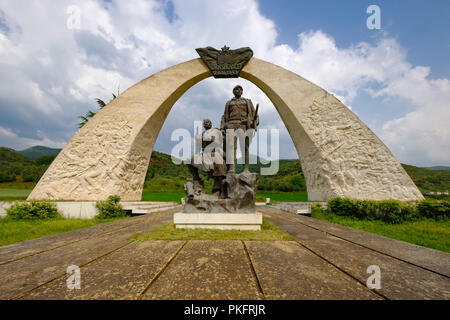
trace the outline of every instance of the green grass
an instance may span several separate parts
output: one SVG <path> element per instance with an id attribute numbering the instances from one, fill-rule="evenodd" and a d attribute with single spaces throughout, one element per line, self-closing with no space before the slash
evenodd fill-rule
<path id="1" fill-rule="evenodd" d="M 142 197 L 142 201 L 155 201 L 168 202 L 172 202 L 181 203 L 181 198 L 183 198 L 186 196 L 184 192 L 178 192 L 174 191 L 170 192 L 161 192 L 143 191 Z"/>
<path id="2" fill-rule="evenodd" d="M 35 187 L 37 183 L 35 182 L 25 182 L 21 181 L 21 180 L 21 176 L 17 176 L 19 177 L 16 179 L 20 180 L 20 181 L 8 182 L 0 182 L 0 190 L 5 189 L 29 189 L 30 191 Z"/>
<path id="3" fill-rule="evenodd" d="M 296 241 L 296 239 L 270 222 L 264 220 L 260 231 L 221 230 L 207 229 L 176 229 L 173 223 L 168 223 L 155 229 L 151 232 L 146 234 L 136 234 L 131 238 L 136 241 L 155 240 L 231 240 L 254 241 Z"/>
<path id="4" fill-rule="evenodd" d="M 91 219 L 87 220 L 79 219 L 69 219 L 61 218 L 45 220 L 17 220 L 6 217 L 7 218 L 0 218 L 0 246 L 2 246 L 14 243 L 38 238 L 65 232 L 74 230 L 112 221 L 116 219 L 106 219 L 102 220 L 98 219 Z"/>
<path id="5" fill-rule="evenodd" d="M 270 198 L 272 203 L 277 202 L 304 202 L 309 200 L 306 192 L 279 192 L 261 191 L 257 191 L 257 196 L 256 194 L 257 201 L 265 201 L 266 198 Z M 150 201 L 173 202 L 181 203 L 181 198 L 185 198 L 185 193 L 182 191 L 160 191 L 160 192 L 149 190 L 144 190 L 142 196 L 142 201 Z M 0 188 L 0 201 L 25 200 L 31 192 L 33 190 L 31 189 Z"/>
<path id="6" fill-rule="evenodd" d="M 435 221 L 429 219 L 417 221 L 406 222 L 398 224 L 390 224 L 380 221 L 359 220 L 356 218 L 339 216 L 323 212 L 313 212 L 312 217 L 319 219 L 346 226 L 395 239 L 435 249 L 450 253 L 450 220 Z"/>
<path id="7" fill-rule="evenodd" d="M 22 200 L 25 200 L 31 192 L 33 190 L 29 189 L 0 189 L 0 201 Z"/>
<path id="8" fill-rule="evenodd" d="M 277 202 L 304 202 L 308 200 L 306 192 L 265 192 L 258 191 L 256 197 L 256 201 L 265 201 L 266 198 L 270 198 L 272 203 Z M 157 192 L 146 190 L 144 190 L 142 196 L 142 201 L 160 201 L 164 202 L 169 201 L 180 203 L 182 198 L 186 196 L 184 192 L 171 191 L 163 192 Z"/>

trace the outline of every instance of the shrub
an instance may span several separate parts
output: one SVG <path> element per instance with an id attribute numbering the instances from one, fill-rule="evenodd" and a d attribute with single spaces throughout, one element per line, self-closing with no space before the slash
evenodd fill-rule
<path id="1" fill-rule="evenodd" d="M 319 215 L 325 214 L 327 212 L 325 208 L 321 207 L 323 206 L 319 204 L 315 204 L 311 206 L 311 213 L 313 216 L 318 214 Z"/>
<path id="2" fill-rule="evenodd" d="M 55 204 L 48 201 L 32 201 L 30 202 L 16 203 L 7 210 L 7 216 L 16 219 L 50 219 L 60 217 L 60 215 L 57 209 Z"/>
<path id="3" fill-rule="evenodd" d="M 109 198 L 105 201 L 97 201 L 96 206 L 99 212 L 99 213 L 96 218 L 103 219 L 113 218 L 120 217 L 124 217 L 128 214 L 126 212 L 120 204 L 120 197 L 116 195 L 113 195 L 108 197 Z"/>
<path id="4" fill-rule="evenodd" d="M 383 216 L 383 212 L 379 209 L 379 205 L 377 201 L 369 200 L 364 201 L 358 202 L 358 211 L 356 216 L 361 219 L 365 219 L 373 221 L 374 220 L 381 220 Z"/>
<path id="5" fill-rule="evenodd" d="M 450 200 L 441 200 L 443 201 L 426 199 L 420 202 L 417 206 L 417 211 L 421 217 L 432 218 L 436 220 L 444 218 L 450 218 Z"/>
<path id="6" fill-rule="evenodd" d="M 355 216 L 357 206 L 355 206 L 354 200 L 350 199 L 342 198 L 333 198 L 328 201 L 328 208 L 331 213 L 342 216 Z"/>
<path id="7" fill-rule="evenodd" d="M 362 200 L 339 198 L 335 198 L 328 201 L 329 212 L 341 216 L 351 216 L 359 219 L 372 220 L 380 220 L 385 222 L 394 224 L 409 220 L 414 220 L 418 218 L 419 214 L 414 204 L 393 200 L 373 201 L 375 200 Z"/>
<path id="8" fill-rule="evenodd" d="M 399 201 L 393 200 L 387 200 L 383 201 L 378 201 L 378 208 L 381 220 L 386 222 L 395 224 L 400 223 L 407 220 L 413 220 L 415 215 L 414 213 L 416 209 L 415 206 L 410 204 Z"/>

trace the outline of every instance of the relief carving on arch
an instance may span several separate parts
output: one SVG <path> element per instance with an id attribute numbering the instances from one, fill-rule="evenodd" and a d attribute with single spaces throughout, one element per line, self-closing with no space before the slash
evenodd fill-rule
<path id="1" fill-rule="evenodd" d="M 322 96 L 316 97 L 308 110 L 301 119 L 302 124 L 317 148 L 302 157 L 301 161 L 304 166 L 305 176 L 309 190 L 332 196 L 361 197 L 385 199 L 389 198 L 396 199 L 416 199 L 422 196 L 413 183 L 405 173 L 403 169 L 384 144 L 352 113 L 347 111 L 344 105 L 332 95 L 326 93 Z"/>
<path id="2" fill-rule="evenodd" d="M 82 130 L 70 141 L 68 146 L 62 151 L 52 165 L 52 170 L 47 170 L 39 183 L 46 185 L 45 199 L 68 199 L 77 198 L 85 200 L 97 199 L 99 194 L 104 194 L 105 192 L 120 193 L 141 192 L 141 182 L 139 177 L 147 172 L 148 157 L 129 150 L 131 132 L 133 128 L 125 116 L 118 114 L 104 115 L 101 120 L 91 124 L 86 130 Z M 33 197 L 43 197 L 39 194 L 32 194 Z M 122 182 L 118 186 L 117 181 Z"/>

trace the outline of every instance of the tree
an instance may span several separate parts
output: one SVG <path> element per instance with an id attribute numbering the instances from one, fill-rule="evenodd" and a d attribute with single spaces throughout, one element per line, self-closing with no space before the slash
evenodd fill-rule
<path id="1" fill-rule="evenodd" d="M 48 167 L 49 166 L 38 166 L 32 165 L 24 168 L 22 172 L 22 180 L 25 182 L 38 182 Z"/>
<path id="2" fill-rule="evenodd" d="M 79 116 L 79 117 L 81 120 L 82 121 L 78 123 L 78 127 L 81 128 L 97 113 L 90 110 L 85 114 L 87 115 L 83 116 Z M 101 109 L 106 106 L 106 103 L 102 100 L 98 98 L 97 97 L 96 101 L 99 107 L 99 109 Z M 118 92 L 118 95 L 112 94 L 113 98 L 110 101 L 114 100 L 119 94 Z"/>
<path id="3" fill-rule="evenodd" d="M 16 180 L 16 176 L 12 172 L 8 170 L 10 168 L 3 168 L 1 169 L 0 170 L 0 182 L 12 182 Z"/>
<path id="4" fill-rule="evenodd" d="M 35 161 L 36 165 L 40 166 L 43 165 L 49 166 L 54 160 L 56 157 L 56 155 L 46 155 L 41 157 L 36 160 Z"/>

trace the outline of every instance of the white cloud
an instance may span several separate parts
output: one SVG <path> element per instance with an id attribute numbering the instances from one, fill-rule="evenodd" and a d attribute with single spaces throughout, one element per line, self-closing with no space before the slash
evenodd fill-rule
<path id="1" fill-rule="evenodd" d="M 76 129 L 77 117 L 95 106 L 94 97 L 108 99 L 120 83 L 121 91 L 136 82 L 171 65 L 197 57 L 194 49 L 209 45 L 219 48 L 226 44 L 231 47 L 250 46 L 258 57 L 290 69 L 334 94 L 345 104 L 359 110 L 365 106 L 353 105 L 357 96 L 365 91 L 375 99 L 401 98 L 409 104 L 403 115 L 390 118 L 387 122 L 376 124 L 374 130 L 400 160 L 407 163 L 434 164 L 450 164 L 448 121 L 449 117 L 450 85 L 448 79 L 430 79 L 430 68 L 411 65 L 407 59 L 406 51 L 396 40 L 385 35 L 373 43 L 362 42 L 347 48 L 339 48 L 332 37 L 319 30 L 300 32 L 298 47 L 276 44 L 277 35 L 275 23 L 262 15 L 255 0 L 220 1 L 174 0 L 174 19 L 169 19 L 165 12 L 167 1 L 136 0 L 105 2 L 98 0 L 33 0 L 0 0 L 0 11 L 10 31 L 0 32 L 0 112 L 5 115 L 0 121 L 0 141 L 18 142 L 22 146 L 35 141 L 42 145 L 48 135 L 59 141 L 67 141 Z M 159 141 L 169 141 L 170 130 L 201 115 L 219 119 L 225 101 L 230 98 L 232 88 L 236 83 L 245 84 L 245 95 L 260 104 L 261 126 L 269 128 L 280 126 L 281 120 L 268 99 L 257 87 L 242 79 L 216 81 L 209 78 L 185 94 L 175 106 L 162 130 Z M 77 31 L 66 29 L 67 7 L 74 4 L 81 8 L 81 30 Z M 284 125 L 280 134 L 282 157 L 295 157 L 295 150 Z M 381 102 L 379 107 L 389 115 L 389 107 Z M 164 143 L 159 142 L 157 146 L 164 147 Z"/>
<path id="2" fill-rule="evenodd" d="M 65 141 L 54 141 L 45 136 L 41 131 L 37 131 L 36 134 L 39 139 L 35 139 L 20 137 L 9 128 L 5 128 L 0 125 L 0 145 L 18 150 L 26 149 L 26 148 L 39 145 L 40 146 L 44 146 L 52 148 L 63 148 L 66 143 Z"/>
<path id="3" fill-rule="evenodd" d="M 373 45 L 364 42 L 351 47 L 342 49 L 338 48 L 332 38 L 320 31 L 311 31 L 299 34 L 299 46 L 296 50 L 286 45 L 274 47 L 268 55 L 268 59 L 297 73 L 333 93 L 347 106 L 353 103 L 355 97 L 363 91 L 369 92 L 374 99 L 382 97 L 388 100 L 395 97 L 403 99 L 408 106 L 406 114 L 399 118 L 390 120 L 374 129 L 397 157 L 402 162 L 424 165 L 450 164 L 450 128 L 450 81 L 446 79 L 430 79 L 430 68 L 421 66 L 412 66 L 407 60 L 406 52 L 395 39 L 386 37 L 379 40 Z M 388 115 L 392 110 L 385 106 L 380 106 Z"/>

